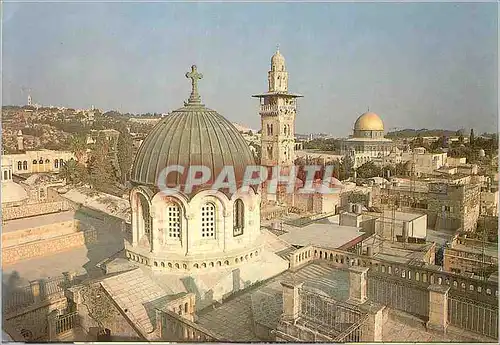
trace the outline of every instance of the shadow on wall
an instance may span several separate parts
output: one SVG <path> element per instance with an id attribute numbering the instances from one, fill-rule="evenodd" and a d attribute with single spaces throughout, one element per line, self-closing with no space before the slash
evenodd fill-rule
<path id="1" fill-rule="evenodd" d="M 110 216 L 102 212 L 82 207 L 75 213 L 75 218 L 79 220 L 83 223 L 89 225 L 94 228 L 94 235 L 90 232 L 85 232 L 85 245 L 87 249 L 87 256 L 88 262 L 82 265 L 90 278 L 95 278 L 103 275 L 103 270 L 95 265 L 112 258 L 121 257 L 125 258 L 123 251 L 124 249 L 124 240 L 127 234 L 124 231 L 123 223 L 122 219 Z"/>

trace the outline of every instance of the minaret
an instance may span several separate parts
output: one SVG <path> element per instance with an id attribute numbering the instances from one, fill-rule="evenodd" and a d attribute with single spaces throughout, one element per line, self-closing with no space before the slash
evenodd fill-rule
<path id="1" fill-rule="evenodd" d="M 268 73 L 268 92 L 251 96 L 260 99 L 260 105 L 259 114 L 261 117 L 261 166 L 273 167 L 276 166 L 289 167 L 294 164 L 295 156 L 295 119 L 297 108 L 297 104 L 296 99 L 303 96 L 296 94 L 288 93 L 288 73 L 286 70 L 285 59 L 278 49 L 271 59 L 271 69 Z"/>
<path id="2" fill-rule="evenodd" d="M 21 130 L 19 130 L 17 134 L 17 141 L 18 151 L 24 151 L 24 141 L 23 134 Z"/>
<path id="3" fill-rule="evenodd" d="M 32 106 L 32 98 L 30 93 L 28 96 L 28 106 Z"/>

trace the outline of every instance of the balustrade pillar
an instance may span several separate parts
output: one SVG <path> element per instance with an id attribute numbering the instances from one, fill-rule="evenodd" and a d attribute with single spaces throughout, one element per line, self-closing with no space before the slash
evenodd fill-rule
<path id="1" fill-rule="evenodd" d="M 361 310 L 365 311 L 368 315 L 368 319 L 366 320 L 364 325 L 361 326 L 362 332 L 360 341 L 365 342 L 382 342 L 383 332 L 384 317 L 383 315 L 385 306 L 375 303 L 370 302 L 366 304 L 361 306 Z"/>
<path id="2" fill-rule="evenodd" d="M 355 266 L 349 268 L 349 301 L 353 302 L 357 304 L 361 304 L 365 302 L 368 298 L 367 293 L 367 273 L 370 268 L 364 267 L 359 267 Z"/>
<path id="3" fill-rule="evenodd" d="M 281 282 L 283 289 L 283 318 L 290 321 L 298 318 L 300 311 L 300 302 L 299 289 L 302 287 L 303 283 L 287 282 Z"/>
<path id="4" fill-rule="evenodd" d="M 448 325 L 448 293 L 450 289 L 449 286 L 433 284 L 428 287 L 429 295 L 429 320 L 426 325 L 428 329 L 440 331 L 445 333 Z"/>
<path id="5" fill-rule="evenodd" d="M 38 281 L 32 281 L 31 283 L 30 281 L 31 292 L 35 303 L 39 302 L 41 300 L 40 289 L 40 282 Z"/>
<path id="6" fill-rule="evenodd" d="M 57 310 L 53 310 L 53 311 L 48 314 L 50 315 L 47 315 L 48 329 L 48 335 L 49 339 L 48 340 L 52 342 L 57 340 L 57 333 L 56 326 L 58 315 L 58 314 Z"/>

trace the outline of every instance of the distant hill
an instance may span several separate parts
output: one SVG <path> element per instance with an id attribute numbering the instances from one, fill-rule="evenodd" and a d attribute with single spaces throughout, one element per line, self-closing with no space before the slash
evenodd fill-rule
<path id="1" fill-rule="evenodd" d="M 240 133 L 246 133 L 250 131 L 254 132 L 252 133 L 257 133 L 258 131 L 240 124 L 232 122 L 234 123 L 232 123 Z"/>
<path id="2" fill-rule="evenodd" d="M 420 135 L 421 137 L 438 136 L 443 136 L 447 137 L 452 136 L 457 136 L 457 130 L 433 129 L 404 129 L 399 131 L 388 132 L 385 137 L 392 138 L 403 138 L 416 137 Z M 460 130 L 464 136 L 469 135 L 464 130 Z"/>

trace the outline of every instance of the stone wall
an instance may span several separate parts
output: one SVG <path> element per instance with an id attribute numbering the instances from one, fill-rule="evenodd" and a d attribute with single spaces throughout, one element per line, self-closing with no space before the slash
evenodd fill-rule
<path id="1" fill-rule="evenodd" d="M 55 202 L 50 202 L 35 204 L 30 204 L 14 207 L 7 207 L 2 209 L 2 220 L 9 220 L 45 214 L 52 213 L 69 210 L 71 205 L 66 201 L 57 201 Z"/>
<path id="2" fill-rule="evenodd" d="M 84 331 L 91 334 L 96 332 L 97 327 L 108 328 L 111 332 L 112 341 L 128 340 L 129 341 L 134 340 L 139 341 L 144 340 L 120 312 L 110 297 L 107 295 L 105 290 L 101 286 L 99 281 L 88 285 L 71 287 L 67 292 L 68 297 L 76 306 L 77 311 L 80 318 L 80 325 Z"/>
<path id="3" fill-rule="evenodd" d="M 38 241 L 48 240 L 48 239 L 70 234 L 76 232 L 83 227 L 78 220 L 68 220 L 38 227 L 22 229 L 20 230 L 2 233 L 2 250 L 12 246 L 16 246 L 31 242 Z"/>
<path id="4" fill-rule="evenodd" d="M 90 230 L 79 232 L 39 241 L 32 243 L 27 243 L 16 246 L 5 248 L 2 249 L 2 266 L 12 264 L 18 262 L 18 261 L 60 252 L 72 248 L 82 246 L 87 244 L 94 243 L 97 239 L 97 232 L 93 229 Z"/>
<path id="5" fill-rule="evenodd" d="M 20 310 L 13 314 L 3 316 L 3 327 L 15 341 L 47 341 L 49 336 L 48 331 L 48 327 L 47 316 L 54 310 L 64 310 L 67 306 L 67 300 L 63 296 L 59 298 L 43 301 L 42 303 L 36 304 Z"/>

